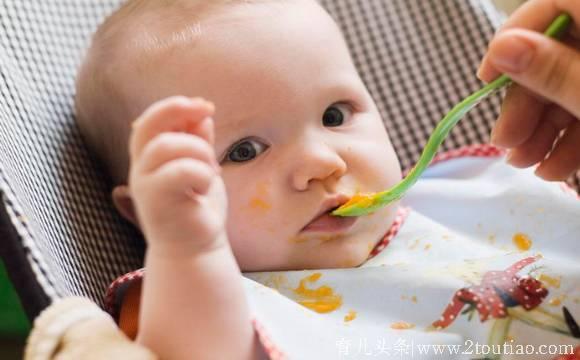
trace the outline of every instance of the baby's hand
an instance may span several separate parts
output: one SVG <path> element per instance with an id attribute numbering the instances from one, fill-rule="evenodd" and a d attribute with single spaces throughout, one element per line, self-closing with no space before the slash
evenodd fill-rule
<path id="1" fill-rule="evenodd" d="M 172 97 L 160 101 L 149 107 L 134 123 L 129 145 L 131 164 L 129 184 L 140 226 L 147 240 L 150 251 L 171 256 L 189 256 L 225 245 L 225 223 L 227 203 L 224 184 L 219 174 L 219 166 L 213 149 L 214 133 L 212 116 L 214 111 L 213 104 L 198 98 Z"/>
<path id="2" fill-rule="evenodd" d="M 494 38 L 480 68 L 478 75 L 483 81 L 490 81 L 502 73 L 509 75 L 518 85 L 510 88 L 504 101 L 499 119 L 493 130 L 492 143 L 511 149 L 509 162 L 515 166 L 526 167 L 539 163 L 536 173 L 541 177 L 548 180 L 564 180 L 580 169 L 580 47 L 580 1 L 558 0 L 530 0 L 514 13 Z M 571 15 L 575 24 L 564 38 L 559 42 L 540 34 L 556 16 L 565 12 Z"/>

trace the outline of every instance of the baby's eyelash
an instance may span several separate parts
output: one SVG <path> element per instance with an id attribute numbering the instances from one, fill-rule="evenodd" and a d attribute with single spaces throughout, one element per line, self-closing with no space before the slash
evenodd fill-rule
<path id="1" fill-rule="evenodd" d="M 239 145 L 249 141 L 262 144 L 263 148 L 264 148 L 262 152 L 268 149 L 270 147 L 266 143 L 258 138 L 254 137 L 245 137 L 235 142 L 227 148 L 227 150 L 220 156 L 219 161 L 220 164 L 225 162 L 229 162 L 229 159 L 228 159 L 230 155 L 236 148 Z"/>

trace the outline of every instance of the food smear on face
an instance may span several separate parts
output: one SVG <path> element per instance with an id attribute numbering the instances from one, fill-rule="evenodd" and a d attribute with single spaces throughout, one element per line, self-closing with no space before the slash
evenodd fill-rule
<path id="1" fill-rule="evenodd" d="M 415 324 L 409 323 L 404 321 L 400 321 L 398 322 L 393 323 L 389 326 L 393 329 L 398 330 L 406 330 L 411 329 L 415 327 Z"/>
<path id="2" fill-rule="evenodd" d="M 355 319 L 357 315 L 356 311 L 352 310 L 350 310 L 344 317 L 344 322 L 349 322 Z"/>
<path id="3" fill-rule="evenodd" d="M 250 207 L 254 209 L 269 210 L 271 207 L 271 205 L 259 198 L 253 198 L 250 203 Z"/>
<path id="4" fill-rule="evenodd" d="M 521 251 L 525 251 L 529 250 L 532 246 L 532 240 L 526 234 L 522 233 L 517 233 L 513 235 L 512 240 L 515 246 Z"/>
<path id="5" fill-rule="evenodd" d="M 327 235 L 321 235 L 317 237 L 321 242 L 326 242 L 335 240 L 341 237 L 340 234 L 331 234 Z"/>
<path id="6" fill-rule="evenodd" d="M 332 288 L 326 285 L 323 285 L 317 288 L 312 289 L 307 287 L 307 283 L 313 283 L 319 280 L 322 275 L 321 273 L 314 273 L 300 280 L 299 286 L 293 291 L 301 298 L 296 302 L 310 309 L 319 313 L 326 313 L 331 312 L 341 307 L 342 303 L 342 296 L 336 294 Z"/>
<path id="7" fill-rule="evenodd" d="M 268 191 L 268 183 L 261 183 L 257 185 L 255 194 L 250 201 L 249 206 L 250 208 L 262 211 L 266 211 L 271 209 L 271 205 L 268 201 L 269 196 Z"/>
<path id="8" fill-rule="evenodd" d="M 321 243 L 323 243 L 335 240 L 340 238 L 343 236 L 340 234 L 310 234 L 308 235 L 302 235 L 294 236 L 289 239 L 290 242 L 295 243 L 302 243 L 311 240 L 317 240 Z"/>

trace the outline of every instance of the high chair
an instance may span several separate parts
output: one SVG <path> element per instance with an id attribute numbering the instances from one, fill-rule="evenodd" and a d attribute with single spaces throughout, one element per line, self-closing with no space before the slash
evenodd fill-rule
<path id="1" fill-rule="evenodd" d="M 85 146 L 75 123 L 73 107 L 75 74 L 92 34 L 103 19 L 121 4 L 123 0 L 3 0 L 0 4 L 0 195 L 1 257 L 29 318 L 34 319 L 54 301 L 71 297 L 82 297 L 89 300 L 73 299 L 60 307 L 60 316 L 74 322 L 70 314 L 78 306 L 83 309 L 81 319 L 98 320 L 107 286 L 118 276 L 143 266 L 144 241 L 136 230 L 116 213 L 111 203 L 107 179 Z M 320 0 L 343 30 L 356 64 L 378 106 L 403 168 L 412 166 L 437 121 L 461 98 L 481 86 L 475 73 L 489 40 L 504 17 L 489 0 Z M 491 125 L 497 117 L 501 99 L 499 95 L 481 105 L 460 123 L 442 147 L 446 150 L 488 141 Z M 44 355 L 48 358 L 67 348 L 55 342 L 54 347 Z M 579 177 L 569 181 L 578 190 Z M 153 355 L 145 351 L 140 354 L 145 357 Z M 77 342 L 90 340 L 80 337 Z"/>

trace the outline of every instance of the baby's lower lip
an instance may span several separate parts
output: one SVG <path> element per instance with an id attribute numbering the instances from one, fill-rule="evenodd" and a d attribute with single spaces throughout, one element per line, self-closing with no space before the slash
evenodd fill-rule
<path id="1" fill-rule="evenodd" d="M 357 221 L 358 217 L 345 217 L 333 216 L 328 213 L 325 213 L 315 219 L 303 228 L 302 232 L 324 232 L 335 233 L 342 232 L 346 231 L 352 227 L 356 221 Z"/>

